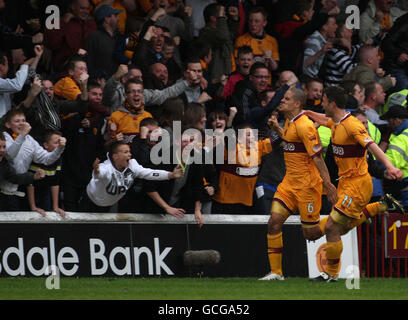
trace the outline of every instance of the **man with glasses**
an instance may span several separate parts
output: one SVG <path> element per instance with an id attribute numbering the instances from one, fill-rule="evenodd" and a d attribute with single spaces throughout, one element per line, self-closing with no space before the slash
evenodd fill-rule
<path id="1" fill-rule="evenodd" d="M 230 100 L 228 103 L 228 107 L 236 107 L 238 111 L 234 119 L 233 125 L 235 126 L 243 123 L 247 122 L 248 114 L 253 107 L 261 105 L 261 101 L 259 95 L 261 93 L 266 89 L 270 89 L 268 86 L 269 72 L 267 67 L 264 63 L 256 62 L 251 67 L 248 77 L 243 80 L 238 82 L 235 87 L 234 91 Z"/>
<path id="2" fill-rule="evenodd" d="M 125 85 L 125 100 L 120 108 L 116 111 L 112 113 L 110 122 L 108 127 L 109 127 L 111 134 L 111 138 L 117 140 L 123 140 L 129 144 L 138 133 L 139 135 L 140 127 L 140 123 L 143 119 L 153 117 L 150 113 L 144 110 L 144 105 L 143 100 L 144 96 L 143 91 L 143 83 L 136 79 L 129 79 Z"/>

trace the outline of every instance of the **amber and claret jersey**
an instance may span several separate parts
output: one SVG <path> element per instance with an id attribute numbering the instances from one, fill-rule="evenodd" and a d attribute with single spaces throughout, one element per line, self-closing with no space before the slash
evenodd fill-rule
<path id="1" fill-rule="evenodd" d="M 282 182 L 288 184 L 293 188 L 301 189 L 312 187 L 322 182 L 320 174 L 312 159 L 317 156 L 322 152 L 322 148 L 318 133 L 312 121 L 302 112 L 291 120 L 286 119 L 282 137 L 283 143 L 284 157 L 286 168 L 286 174 Z"/>
<path id="2" fill-rule="evenodd" d="M 343 178 L 350 177 L 362 176 L 368 173 L 367 154 L 367 149 L 370 144 L 374 143 L 364 126 L 360 121 L 349 113 L 338 123 L 335 123 L 331 118 L 326 125 L 331 129 L 331 139 L 336 163 L 338 167 L 338 175 Z"/>
<path id="3" fill-rule="evenodd" d="M 239 203 L 248 206 L 253 206 L 253 194 L 257 179 L 262 157 L 266 154 L 271 152 L 274 144 L 270 138 L 258 141 L 257 141 L 254 149 L 250 149 L 245 145 L 237 144 L 236 149 L 229 152 L 236 152 L 236 164 L 231 164 L 227 163 L 228 159 L 228 152 L 226 149 L 224 154 L 226 163 L 220 166 L 220 170 L 219 187 L 217 192 L 213 198 L 217 202 L 225 204 L 235 204 Z"/>

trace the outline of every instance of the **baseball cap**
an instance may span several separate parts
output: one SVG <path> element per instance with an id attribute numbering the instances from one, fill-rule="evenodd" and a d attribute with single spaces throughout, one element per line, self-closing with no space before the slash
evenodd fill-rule
<path id="1" fill-rule="evenodd" d="M 400 119 L 408 118 L 408 111 L 406 108 L 399 106 L 391 106 L 387 112 L 381 116 L 380 117 L 381 120 L 386 120 L 392 118 L 402 118 Z"/>
<path id="2" fill-rule="evenodd" d="M 124 10 L 118 10 L 113 8 L 113 7 L 106 5 L 102 5 L 102 6 L 98 8 L 95 12 L 95 17 L 97 21 L 101 21 L 102 20 L 106 17 L 110 16 L 112 14 L 118 14 L 122 12 Z"/>

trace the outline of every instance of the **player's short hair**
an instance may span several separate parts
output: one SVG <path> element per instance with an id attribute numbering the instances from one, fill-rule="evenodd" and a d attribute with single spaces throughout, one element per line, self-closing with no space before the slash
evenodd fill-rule
<path id="1" fill-rule="evenodd" d="M 6 141 L 6 139 L 3 133 L 4 132 L 0 132 L 0 141 Z"/>
<path id="2" fill-rule="evenodd" d="M 338 108 L 342 109 L 346 109 L 348 100 L 348 96 L 343 88 L 336 86 L 332 86 L 324 89 L 323 94 L 324 95 L 326 95 L 329 102 L 335 102 Z"/>
<path id="3" fill-rule="evenodd" d="M 301 107 L 303 108 L 306 104 L 307 100 L 307 97 L 304 91 L 295 87 L 293 87 L 288 90 L 293 94 L 293 99 L 301 103 Z"/>

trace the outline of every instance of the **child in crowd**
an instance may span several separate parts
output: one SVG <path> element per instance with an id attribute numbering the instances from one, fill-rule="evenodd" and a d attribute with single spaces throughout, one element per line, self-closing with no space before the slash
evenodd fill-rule
<path id="1" fill-rule="evenodd" d="M 59 207 L 59 199 L 61 162 L 61 158 L 50 165 L 45 165 L 40 163 L 32 162 L 30 166 L 30 171 L 34 172 L 34 173 L 41 169 L 45 171 L 46 175 L 45 179 L 35 182 L 27 187 L 27 192 L 29 203 L 31 210 L 39 213 L 43 216 L 46 216 L 46 211 L 50 211 L 52 210 L 60 214 L 64 219 L 65 215 L 65 211 Z M 52 130 L 45 133 L 43 147 L 47 152 L 53 152 L 58 147 L 60 139 L 62 138 L 62 133 Z M 41 205 L 38 208 L 36 204 Z"/>
<path id="2" fill-rule="evenodd" d="M 45 174 L 44 170 L 39 169 L 35 174 L 28 172 L 21 174 L 17 174 L 5 157 L 6 153 L 6 139 L 3 133 L 0 133 L 0 184 L 4 181 L 8 181 L 8 182 L 20 185 L 25 185 L 31 183 L 35 180 L 38 180 L 44 178 Z M 7 210 L 8 196 L 0 192 L 0 210 Z"/>
<path id="3" fill-rule="evenodd" d="M 60 137 L 57 143 L 57 147 L 51 152 L 49 152 L 39 145 L 37 141 L 28 134 L 32 128 L 27 122 L 23 111 L 19 109 L 12 109 L 5 114 L 5 125 L 7 130 L 4 134 L 6 141 L 6 158 L 18 174 L 21 174 L 27 172 L 32 162 L 38 163 L 46 165 L 51 165 L 59 159 L 63 152 L 65 147 L 66 141 L 65 137 Z M 22 192 L 18 191 L 18 185 L 5 181 L 0 183 L 0 190 L 2 192 L 10 197 L 10 205 L 8 210 L 13 211 L 19 211 L 22 206 L 19 202 L 18 197 L 23 197 L 26 195 Z"/>

